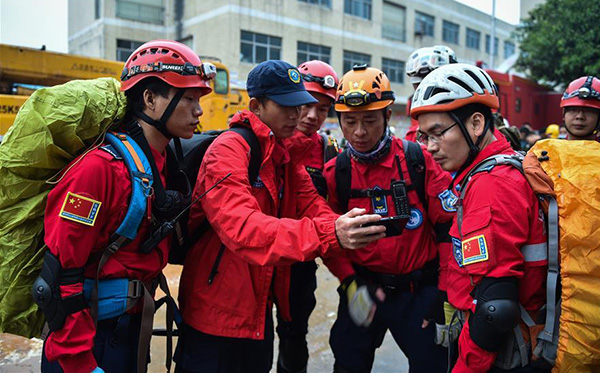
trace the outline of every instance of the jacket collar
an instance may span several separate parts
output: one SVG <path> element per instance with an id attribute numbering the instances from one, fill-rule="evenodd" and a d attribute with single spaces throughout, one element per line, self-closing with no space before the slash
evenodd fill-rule
<path id="1" fill-rule="evenodd" d="M 460 175 L 456 175 L 453 182 L 454 186 L 461 184 L 465 176 L 478 164 L 485 159 L 491 156 L 499 154 L 513 154 L 514 151 L 504 137 L 496 134 L 495 135 L 497 139 L 481 150 L 475 159 L 466 169 L 462 171 Z"/>
<path id="2" fill-rule="evenodd" d="M 236 113 L 232 118 L 230 123 L 230 127 L 240 126 L 249 128 L 253 131 L 261 145 L 261 148 L 263 156 L 263 162 L 268 159 L 274 157 L 274 150 L 278 153 L 276 157 L 277 163 L 285 163 L 289 162 L 290 156 L 284 142 L 282 141 L 276 146 L 278 142 L 270 128 L 258 118 L 255 114 L 248 110 L 244 110 Z"/>
<path id="3" fill-rule="evenodd" d="M 401 162 L 404 158 L 404 156 L 401 156 L 399 151 L 402 146 L 398 144 L 402 141 L 401 140 L 393 136 L 389 151 L 379 162 L 372 164 L 367 164 L 363 163 L 353 160 L 356 164 L 362 167 L 368 168 L 375 165 L 386 168 L 387 169 L 391 169 L 392 167 L 396 168 L 395 161 L 395 155 L 398 154 Z"/>

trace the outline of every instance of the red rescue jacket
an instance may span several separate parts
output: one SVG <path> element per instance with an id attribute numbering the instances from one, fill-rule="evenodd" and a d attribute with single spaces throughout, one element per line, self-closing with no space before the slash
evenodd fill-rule
<path id="1" fill-rule="evenodd" d="M 468 185 L 463 205 L 462 241 L 455 221 L 450 231 L 453 241 L 453 255 L 449 263 L 448 282 L 453 285 L 447 289 L 449 301 L 458 309 L 466 311 L 475 311 L 475 306 L 471 292 L 483 277 L 515 277 L 519 279 L 519 294 L 520 302 L 529 312 L 536 312 L 545 302 L 545 285 L 547 269 L 546 240 L 543 217 L 536 196 L 523 175 L 514 166 L 496 166 L 491 172 L 482 172 L 474 175 Z M 496 357 L 496 353 L 489 352 L 476 345 L 470 338 L 468 324 L 461 333 L 459 344 L 460 356 L 453 372 L 487 372 L 491 367 Z M 459 195 L 460 185 L 468 172 L 481 161 L 490 156 L 498 154 L 513 154 L 514 152 L 504 137 L 497 136 L 497 140 L 491 143 L 479 153 L 472 165 L 455 178 L 457 185 L 455 194 Z"/>
<path id="2" fill-rule="evenodd" d="M 131 184 L 129 172 L 122 160 L 117 159 L 106 151 L 97 148 L 78 160 L 49 194 L 45 214 L 45 242 L 51 252 L 59 258 L 62 267 L 66 269 L 85 267 L 85 277 L 95 279 L 98 262 L 88 263 L 91 254 L 101 254 L 108 245 L 110 237 L 117 229 L 125 217 L 129 204 L 131 192 Z M 45 345 L 46 356 L 51 361 L 58 360 L 65 373 L 76 372 L 91 372 L 97 365 L 92 351 L 96 330 L 88 308 L 68 316 L 63 328 L 50 334 Z M 149 220 L 143 218 L 135 240 L 122 248 L 110 258 L 101 270 L 100 278 L 124 278 L 150 281 L 157 277 L 167 262 L 169 245 L 165 239 L 157 248 L 146 254 L 140 253 L 139 248 L 149 235 L 151 226 Z M 58 216 L 66 203 L 79 203 L 77 195 L 101 203 L 93 225 L 88 225 Z M 60 286 L 61 293 L 63 297 L 83 292 L 82 283 Z M 165 157 L 152 149 L 154 159 L 164 181 Z"/>
<path id="3" fill-rule="evenodd" d="M 257 182 L 251 186 L 248 179 L 249 145 L 238 133 L 227 132 L 217 138 L 207 151 L 200 169 L 194 195 L 199 195 L 231 171 L 231 176 L 210 192 L 190 212 L 190 228 L 194 229 L 206 217 L 213 228 L 190 250 L 186 259 L 180 285 L 179 301 L 185 322 L 197 330 L 213 335 L 238 338 L 264 339 L 266 312 L 271 312 L 273 301 L 277 300 L 280 311 L 289 317 L 289 267 L 284 265 L 311 259 L 340 249 L 335 233 L 335 221 L 338 217 L 317 193 L 303 164 L 290 159 L 287 148 L 275 138 L 270 129 L 249 111 L 241 111 L 232 118 L 232 125 L 247 126 L 253 130 L 261 145 L 263 161 Z M 208 282 L 222 244 L 226 248 L 218 264 L 218 273 Z"/>
<path id="4" fill-rule="evenodd" d="M 375 272 L 393 274 L 406 274 L 422 268 L 424 264 L 436 258 L 439 250 L 440 254 L 440 289 L 445 290 L 445 269 L 450 253 L 450 243 L 437 243 L 433 228 L 435 224 L 450 222 L 454 215 L 454 210 L 443 204 L 444 194 L 451 182 L 451 176 L 436 164 L 428 152 L 423 151 L 426 169 L 425 182 L 425 192 L 428 202 L 427 212 L 414 189 L 408 191 L 409 204 L 418 210 L 400 236 L 381 239 L 362 249 L 343 252 L 340 256 L 326 258 L 325 263 L 331 272 L 342 281 L 347 277 L 355 273 L 351 263 L 359 264 Z M 366 165 L 351 159 L 352 177 L 351 188 L 356 189 L 372 188 L 378 186 L 383 189 L 389 189 L 392 179 L 399 179 L 394 156 L 399 155 L 404 179 L 408 185 L 412 185 L 401 139 L 394 138 L 389 153 L 379 163 Z M 325 175 L 329 189 L 329 201 L 334 210 L 341 212 L 337 196 L 335 173 L 336 160 L 332 160 L 325 165 Z M 368 213 L 373 213 L 371 198 L 350 198 L 347 210 L 357 207 L 366 209 Z M 391 196 L 387 196 L 388 216 L 395 215 L 394 204 Z"/>

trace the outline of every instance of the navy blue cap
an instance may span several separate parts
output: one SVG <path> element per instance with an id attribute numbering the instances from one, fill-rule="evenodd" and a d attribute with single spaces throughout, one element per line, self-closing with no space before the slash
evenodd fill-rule
<path id="1" fill-rule="evenodd" d="M 300 74 L 296 67 L 282 60 L 269 60 L 259 64 L 253 69 L 249 73 L 246 86 L 249 97 L 266 97 L 280 105 L 285 106 L 298 106 L 318 102 L 311 94 L 306 91 Z"/>

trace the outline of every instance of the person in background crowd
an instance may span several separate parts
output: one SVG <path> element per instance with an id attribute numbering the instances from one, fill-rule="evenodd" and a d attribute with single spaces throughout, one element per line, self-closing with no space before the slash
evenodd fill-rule
<path id="1" fill-rule="evenodd" d="M 521 137 L 521 147 L 523 151 L 528 151 L 537 141 L 541 139 L 541 137 L 536 131 L 532 130 L 528 124 L 524 124 L 519 130 Z"/>
<path id="2" fill-rule="evenodd" d="M 568 140 L 597 140 L 597 136 L 600 125 L 600 80 L 592 76 L 583 76 L 571 82 L 562 97 L 560 106 L 563 110 L 563 118 L 568 136 Z"/>
<path id="3" fill-rule="evenodd" d="M 559 134 L 558 138 L 561 139 L 567 139 L 568 135 L 568 132 L 564 124 L 559 127 Z"/>
<path id="4" fill-rule="evenodd" d="M 435 45 L 437 46 L 421 48 L 413 52 L 410 56 L 406 64 L 406 73 L 409 77 L 414 89 L 418 87 L 423 78 L 432 71 L 441 66 L 452 63 L 456 63 L 457 61 L 454 51 L 449 47 L 442 45 Z M 404 138 L 409 141 L 416 142 L 416 133 L 418 128 L 418 124 L 415 120 L 411 119 L 411 124 Z M 408 99 L 407 108 L 407 114 L 409 116 L 412 96 Z"/>
<path id="5" fill-rule="evenodd" d="M 547 126 L 545 132 L 545 138 L 558 139 L 559 137 L 560 130 L 558 125 L 556 124 L 551 124 Z"/>

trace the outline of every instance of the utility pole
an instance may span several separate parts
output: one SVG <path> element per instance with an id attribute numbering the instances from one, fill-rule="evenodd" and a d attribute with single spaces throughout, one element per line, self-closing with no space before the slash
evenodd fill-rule
<path id="1" fill-rule="evenodd" d="M 494 52 L 496 47 L 495 44 L 495 25 L 496 19 L 495 15 L 496 9 L 496 0 L 492 0 L 492 17 L 491 24 L 490 45 L 490 67 L 493 71 L 494 67 Z"/>

